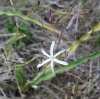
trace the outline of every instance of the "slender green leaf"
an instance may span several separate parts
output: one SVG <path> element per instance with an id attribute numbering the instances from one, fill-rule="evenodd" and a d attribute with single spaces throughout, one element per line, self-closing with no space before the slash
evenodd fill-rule
<path id="1" fill-rule="evenodd" d="M 9 59 L 11 54 L 13 50 L 12 46 L 11 45 L 16 42 L 16 41 L 21 39 L 27 36 L 25 35 L 21 36 L 14 36 L 5 46 L 4 50 L 7 51 L 8 47 L 10 50 L 8 53 L 8 59 Z"/>
<path id="2" fill-rule="evenodd" d="M 0 15 L 7 14 L 5 15 L 12 16 L 16 16 L 28 21 L 29 21 L 38 25 L 52 31 L 58 34 L 60 34 L 62 33 L 58 30 L 54 28 L 53 28 L 49 25 L 44 24 L 39 21 L 35 19 L 33 19 L 27 16 L 23 15 L 19 13 L 8 11 L 7 10 L 5 11 L 0 9 Z"/>
<path id="3" fill-rule="evenodd" d="M 24 76 L 23 69 L 21 67 L 19 68 L 18 69 L 15 73 L 15 76 L 21 86 L 24 87 L 24 86 L 26 82 Z"/>
<path id="4" fill-rule="evenodd" d="M 60 73 L 61 72 L 70 70 L 74 68 L 80 64 L 80 63 L 85 62 L 89 59 L 93 59 L 100 56 L 100 51 L 94 53 L 90 55 L 89 55 L 77 60 L 77 61 L 70 63 L 68 64 L 70 65 L 64 66 L 61 68 L 62 67 L 58 67 L 54 69 L 55 71 L 55 73 Z M 32 85 L 37 85 L 43 81 L 48 80 L 54 77 L 54 76 L 51 71 L 49 68 L 48 72 L 47 70 L 45 74 L 41 72 L 40 72 L 36 78 L 32 80 L 34 81 L 31 82 Z"/>
<path id="5" fill-rule="evenodd" d="M 71 54 L 75 51 L 80 44 L 82 42 L 86 40 L 90 37 L 92 33 L 99 31 L 100 31 L 100 21 L 95 27 L 86 34 L 79 39 L 79 40 L 74 43 L 73 44 L 68 50 L 68 53 Z M 64 54 L 63 53 L 63 55 L 64 55 Z"/>
<path id="6" fill-rule="evenodd" d="M 6 49 L 10 46 L 16 41 L 25 37 L 27 36 L 25 35 L 21 36 L 15 36 L 6 44 L 5 49 Z"/>

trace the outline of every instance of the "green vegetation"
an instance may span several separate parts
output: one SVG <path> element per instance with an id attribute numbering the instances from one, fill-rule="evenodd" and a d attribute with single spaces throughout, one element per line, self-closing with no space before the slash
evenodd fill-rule
<path id="1" fill-rule="evenodd" d="M 89 99 L 96 99 L 100 96 L 95 92 L 99 92 L 99 84 L 100 80 L 99 74 L 100 68 L 99 63 L 100 65 L 100 45 L 100 28 L 99 13 L 100 15 L 99 9 L 99 5 L 98 1 L 76 0 L 72 1 L 68 0 L 69 1 L 63 0 L 54 1 L 46 0 L 48 1 L 42 0 L 35 0 L 31 1 L 23 0 L 16 1 L 16 0 L 11 1 L 4 0 L 0 9 L 0 26 L 1 30 L 0 31 L 1 41 L 0 49 L 1 47 L 0 66 L 0 76 L 1 96 L 13 97 L 21 97 L 23 99 L 27 97 L 31 97 L 43 99 L 65 99 L 69 98 L 78 99 L 85 99 L 86 97 Z M 68 65 L 62 67 L 59 63 L 61 62 L 63 64 L 67 63 Z M 54 57 L 51 61 L 49 57 Z M 59 53 L 56 55 L 57 51 Z M 51 42 L 55 41 L 55 43 Z M 55 73 L 56 75 L 52 74 Z M 57 62 L 58 59 L 58 64 Z M 38 65 L 43 65 L 41 66 Z M 53 70 L 54 67 L 54 72 Z"/>

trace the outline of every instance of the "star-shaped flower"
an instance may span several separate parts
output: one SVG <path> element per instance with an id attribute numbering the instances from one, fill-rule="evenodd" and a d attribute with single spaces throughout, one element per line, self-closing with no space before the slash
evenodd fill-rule
<path id="1" fill-rule="evenodd" d="M 67 62 L 56 59 L 56 57 L 60 55 L 62 53 L 66 51 L 67 50 L 62 50 L 58 52 L 54 55 L 53 51 L 55 43 L 55 41 L 53 41 L 50 48 L 50 55 L 49 55 L 42 49 L 41 49 L 43 54 L 49 58 L 45 60 L 41 63 L 37 65 L 37 69 L 38 68 L 51 61 L 51 68 L 52 72 L 54 75 L 55 77 L 54 66 L 54 62 L 58 63 L 62 65 L 68 65 L 68 63 Z"/>

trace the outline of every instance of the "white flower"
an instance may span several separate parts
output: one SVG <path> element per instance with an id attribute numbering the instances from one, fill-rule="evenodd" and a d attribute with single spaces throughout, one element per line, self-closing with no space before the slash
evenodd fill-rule
<path id="1" fill-rule="evenodd" d="M 62 65 L 68 65 L 68 63 L 67 62 L 56 59 L 56 57 L 60 55 L 62 53 L 66 51 L 67 50 L 62 50 L 58 52 L 54 55 L 52 54 L 54 54 L 53 51 L 55 43 L 55 41 L 53 41 L 50 48 L 50 55 L 49 55 L 42 49 L 41 49 L 43 54 L 49 58 L 45 60 L 42 62 L 42 63 L 37 65 L 37 69 L 38 68 L 51 61 L 51 68 L 52 72 L 54 75 L 55 77 L 54 67 L 53 69 L 54 65 L 54 62 L 58 63 Z"/>

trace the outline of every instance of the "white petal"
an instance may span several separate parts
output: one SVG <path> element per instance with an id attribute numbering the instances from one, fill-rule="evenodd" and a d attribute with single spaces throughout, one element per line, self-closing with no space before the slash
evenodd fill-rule
<path id="1" fill-rule="evenodd" d="M 66 49 L 62 50 L 58 52 L 53 56 L 56 57 L 67 50 L 64 50 Z"/>
<path id="2" fill-rule="evenodd" d="M 63 65 L 68 65 L 68 63 L 67 62 L 56 59 L 54 59 L 55 62 L 60 64 Z"/>
<path id="3" fill-rule="evenodd" d="M 44 50 L 45 49 L 41 49 L 43 54 L 48 57 L 49 57 L 51 56 L 47 54 Z"/>
<path id="4" fill-rule="evenodd" d="M 55 43 L 55 41 L 53 41 L 50 48 L 50 55 L 53 56 L 53 51 Z"/>
<path id="5" fill-rule="evenodd" d="M 55 76 L 54 67 L 53 61 L 51 61 L 51 70 L 54 76 Z"/>
<path id="6" fill-rule="evenodd" d="M 37 69 L 38 68 L 47 63 L 52 60 L 50 59 L 48 59 L 42 62 L 42 63 L 37 65 Z"/>

